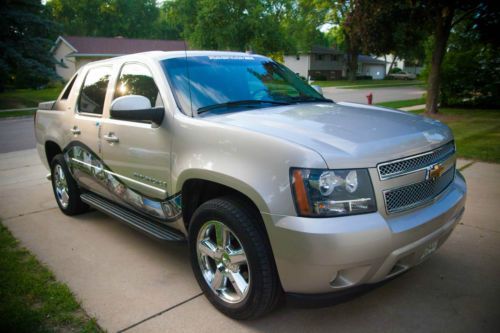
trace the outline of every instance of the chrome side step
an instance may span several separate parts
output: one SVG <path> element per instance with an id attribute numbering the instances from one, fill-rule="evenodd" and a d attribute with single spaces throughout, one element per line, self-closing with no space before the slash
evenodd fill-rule
<path id="1" fill-rule="evenodd" d="M 97 195 L 90 193 L 83 193 L 81 196 L 81 200 L 90 206 L 125 223 L 130 226 L 158 240 L 172 242 L 181 242 L 186 240 L 184 235 L 180 232 L 172 228 L 162 224 L 149 220 L 145 217 L 115 204 Z"/>

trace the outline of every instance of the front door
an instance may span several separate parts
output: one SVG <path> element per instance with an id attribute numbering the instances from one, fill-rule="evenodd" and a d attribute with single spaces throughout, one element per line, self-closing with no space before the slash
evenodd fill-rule
<path id="1" fill-rule="evenodd" d="M 166 116 L 161 126 L 154 126 L 150 123 L 115 119 L 108 117 L 103 120 L 101 129 L 102 139 L 102 152 L 104 162 L 114 177 L 110 186 L 111 192 L 117 202 L 147 214 L 163 219 L 172 218 L 178 213 L 170 210 L 166 199 L 171 196 L 169 192 L 171 155 L 170 157 L 171 136 L 166 125 Z M 120 70 L 115 87 L 113 99 L 127 95 L 139 95 L 147 97 L 150 101 L 152 107 L 163 107 L 163 102 L 153 76 L 147 66 L 140 63 L 124 63 Z"/>

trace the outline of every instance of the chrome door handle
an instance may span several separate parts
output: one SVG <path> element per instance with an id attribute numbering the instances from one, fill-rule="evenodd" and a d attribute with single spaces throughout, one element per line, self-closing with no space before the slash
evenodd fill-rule
<path id="1" fill-rule="evenodd" d="M 112 133 L 110 133 L 108 134 L 103 136 L 103 138 L 107 141 L 111 143 L 117 143 L 119 142 L 119 138 Z"/>
<path id="2" fill-rule="evenodd" d="M 81 132 L 79 128 L 75 126 L 76 127 L 71 128 L 70 130 L 72 134 L 77 135 L 81 134 Z"/>

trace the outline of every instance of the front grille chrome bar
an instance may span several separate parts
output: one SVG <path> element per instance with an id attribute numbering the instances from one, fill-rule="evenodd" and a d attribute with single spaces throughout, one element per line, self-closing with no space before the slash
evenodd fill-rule
<path id="1" fill-rule="evenodd" d="M 445 160 L 455 152 L 455 143 L 452 141 L 434 150 L 420 154 L 411 156 L 404 158 L 378 164 L 377 167 L 380 179 L 385 180 L 401 176 L 421 170 L 435 163 Z"/>

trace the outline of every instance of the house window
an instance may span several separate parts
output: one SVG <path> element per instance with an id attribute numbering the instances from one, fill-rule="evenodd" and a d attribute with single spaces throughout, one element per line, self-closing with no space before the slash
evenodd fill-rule
<path id="1" fill-rule="evenodd" d="M 323 60 L 323 55 L 319 54 L 316 54 L 316 60 L 321 61 Z"/>
<path id="2" fill-rule="evenodd" d="M 338 55 L 330 55 L 330 57 L 331 61 L 335 62 L 338 61 Z"/>

